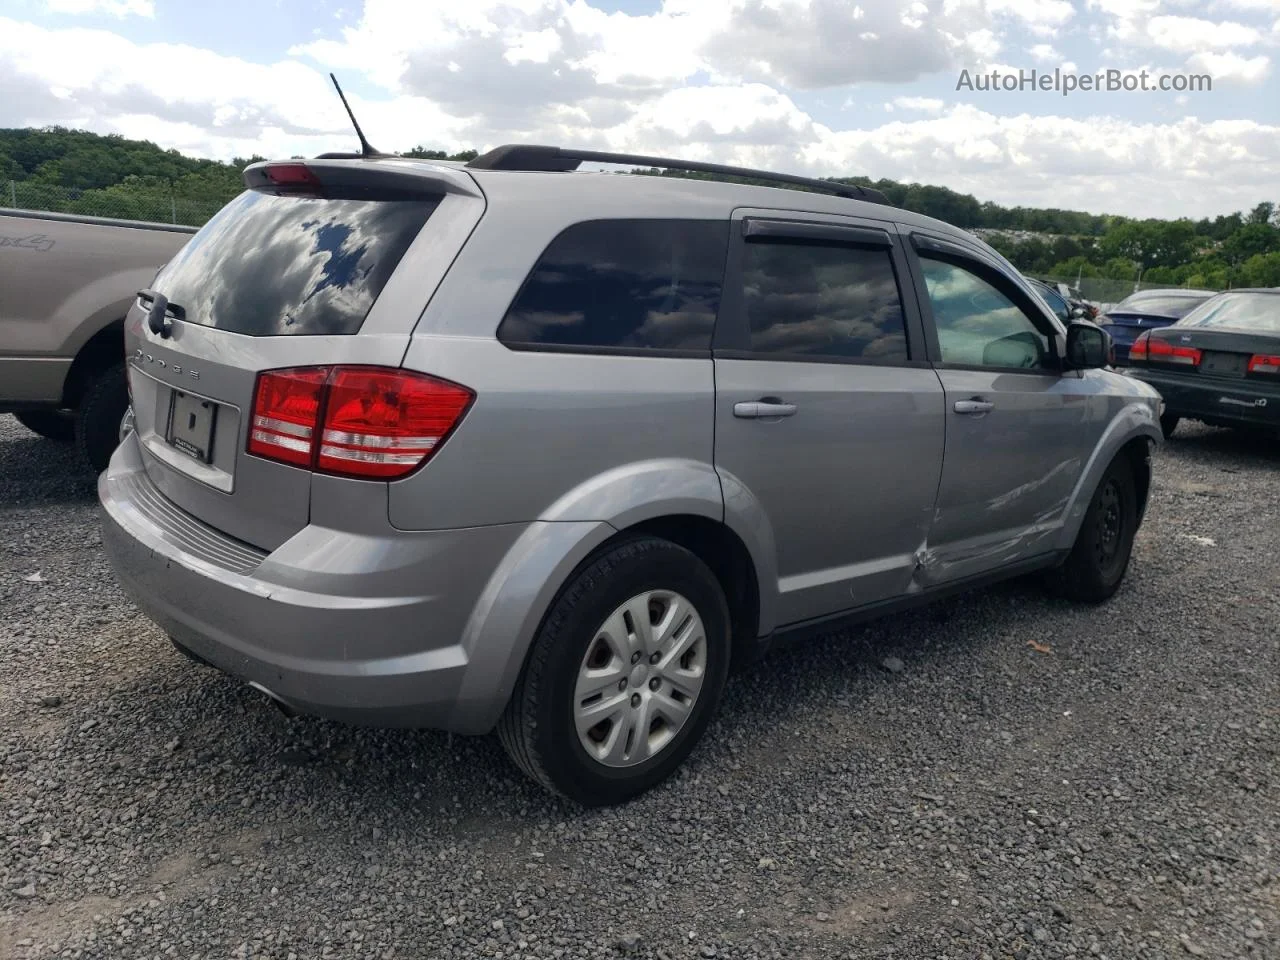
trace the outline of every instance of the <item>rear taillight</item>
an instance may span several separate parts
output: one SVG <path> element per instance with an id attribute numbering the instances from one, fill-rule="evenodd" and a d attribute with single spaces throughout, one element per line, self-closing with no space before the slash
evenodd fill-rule
<path id="1" fill-rule="evenodd" d="M 1130 348 L 1129 355 L 1130 361 L 1146 361 L 1148 354 L 1148 345 L 1150 338 L 1150 332 L 1145 332 L 1138 336 Z"/>
<path id="2" fill-rule="evenodd" d="M 247 450 L 250 454 L 331 474 L 368 479 L 395 479 L 413 472 L 436 451 L 461 419 L 475 395 L 463 386 L 413 372 L 380 367 L 337 366 L 300 368 L 263 372 L 258 378 Z"/>
<path id="3" fill-rule="evenodd" d="M 247 449 L 250 454 L 309 468 L 313 462 L 313 450 L 321 406 L 322 395 L 329 368 L 315 367 L 264 372 L 259 375 L 256 384 L 252 418 Z"/>
<path id="4" fill-rule="evenodd" d="M 1269 374 L 1273 375 L 1280 374 L 1280 355 L 1253 355 L 1249 361 L 1247 369 L 1248 373 Z"/>
<path id="5" fill-rule="evenodd" d="M 1149 339 L 1146 348 L 1147 359 L 1151 362 L 1156 362 L 1189 366 L 1198 366 L 1202 357 L 1202 351 L 1197 348 L 1174 345 L 1163 339 Z"/>

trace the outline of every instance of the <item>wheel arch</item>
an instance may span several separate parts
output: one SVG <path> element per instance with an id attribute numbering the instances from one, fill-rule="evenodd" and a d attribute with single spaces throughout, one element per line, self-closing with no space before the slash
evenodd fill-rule
<path id="1" fill-rule="evenodd" d="M 1094 493 L 1107 469 L 1120 457 L 1132 470 L 1139 497 L 1139 521 L 1145 513 L 1151 485 L 1150 451 L 1163 440 L 1156 415 L 1148 404 L 1126 404 L 1107 427 L 1085 466 L 1068 503 L 1057 547 L 1064 552 L 1069 551 L 1074 544 Z"/>
<path id="2" fill-rule="evenodd" d="M 101 328 L 86 340 L 76 353 L 64 383 L 62 398 L 62 405 L 73 410 L 78 406 L 88 384 L 93 377 L 124 360 L 124 317 L 122 316 Z"/>

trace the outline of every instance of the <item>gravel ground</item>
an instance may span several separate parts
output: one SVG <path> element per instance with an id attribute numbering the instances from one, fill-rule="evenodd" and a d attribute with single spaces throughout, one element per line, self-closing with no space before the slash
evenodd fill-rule
<path id="1" fill-rule="evenodd" d="M 551 799 L 519 776 L 493 740 L 353 729 L 321 721 L 288 721 L 248 688 L 180 658 L 115 587 L 100 548 L 92 481 L 66 447 L 35 439 L 8 417 L 0 419 L 0 957 L 200 958 L 709 957 L 1280 957 L 1280 570 L 1278 566 L 1280 447 L 1186 424 L 1158 459 L 1156 489 L 1126 586 L 1102 609 L 1073 608 L 1020 583 L 777 652 L 729 686 L 723 713 L 680 777 L 623 808 L 588 813 Z"/>

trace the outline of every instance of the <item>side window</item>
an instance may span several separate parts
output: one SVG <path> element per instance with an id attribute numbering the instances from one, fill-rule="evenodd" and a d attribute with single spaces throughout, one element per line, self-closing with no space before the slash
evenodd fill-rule
<path id="1" fill-rule="evenodd" d="M 538 345 L 608 349 L 692 350 L 709 352 L 720 299 L 728 239 L 728 222 L 700 220 L 597 220 L 575 224 L 558 235 L 543 253 L 499 327 L 498 338 L 509 345 Z"/>
<path id="2" fill-rule="evenodd" d="M 975 273 L 951 263 L 922 256 L 920 261 L 939 339 L 942 362 L 952 364 L 1018 369 L 1041 368 L 1052 355 L 1048 337 L 1038 330 L 1029 316 L 1008 297 Z"/>
<path id="3" fill-rule="evenodd" d="M 743 266 L 744 306 L 749 327 L 751 351 L 757 353 L 857 359 L 888 364 L 905 362 L 908 358 L 904 314 L 895 272 L 888 249 L 826 244 L 769 241 L 746 243 Z"/>

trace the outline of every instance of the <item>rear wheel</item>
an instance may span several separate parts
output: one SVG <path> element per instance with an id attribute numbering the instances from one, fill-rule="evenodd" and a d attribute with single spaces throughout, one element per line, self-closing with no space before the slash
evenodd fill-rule
<path id="1" fill-rule="evenodd" d="M 1163 435 L 1166 439 L 1170 438 L 1176 430 L 1182 417 L 1170 413 L 1166 413 L 1160 417 L 1160 424 Z"/>
<path id="2" fill-rule="evenodd" d="M 1064 564 L 1050 574 L 1050 586 L 1058 593 L 1072 600 L 1096 603 L 1107 600 L 1116 592 L 1126 573 L 1137 528 L 1137 496 L 1133 473 L 1123 457 L 1113 461 L 1097 487 L 1070 554 Z"/>
<path id="3" fill-rule="evenodd" d="M 74 418 L 70 412 L 58 410 L 38 410 L 14 413 L 15 418 L 29 429 L 43 437 L 61 442 L 71 442 L 75 435 Z"/>
<path id="4" fill-rule="evenodd" d="M 679 545 L 655 538 L 642 538 L 609 547 L 577 572 L 558 597 L 540 630 L 497 733 L 507 752 L 532 779 L 588 807 L 619 803 L 654 786 L 672 773 L 692 750 L 715 712 L 729 668 L 729 619 L 725 599 L 715 576 L 699 558 Z"/>
<path id="5" fill-rule="evenodd" d="M 75 425 L 76 442 L 83 455 L 97 472 L 102 472 L 120 440 L 121 423 L 129 404 L 124 364 L 121 362 L 95 375 L 88 380 L 76 412 Z"/>

